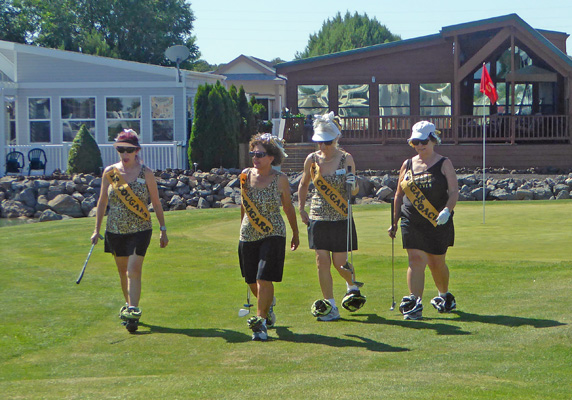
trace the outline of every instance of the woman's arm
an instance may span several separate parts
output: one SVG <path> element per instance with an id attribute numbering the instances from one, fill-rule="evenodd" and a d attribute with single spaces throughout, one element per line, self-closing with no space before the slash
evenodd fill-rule
<path id="1" fill-rule="evenodd" d="M 109 182 L 105 175 L 113 166 L 108 166 L 104 171 L 102 175 L 102 180 L 98 202 L 96 208 L 96 222 L 95 226 L 94 231 L 91 237 L 91 243 L 96 245 L 100 236 L 100 231 L 104 215 L 106 211 L 108 200 L 108 194 Z"/>
<path id="2" fill-rule="evenodd" d="M 354 196 L 358 194 L 359 192 L 359 186 L 357 183 L 357 177 L 355 177 L 356 170 L 355 167 L 355 163 L 353 158 L 351 154 L 348 153 L 346 157 L 346 171 L 351 170 L 351 173 L 354 174 L 355 179 L 356 179 L 354 188 L 352 189 L 352 193 L 350 193 Z"/>
<path id="3" fill-rule="evenodd" d="M 452 211 L 455 207 L 459 197 L 459 193 L 458 182 L 455 170 L 452 163 L 448 158 L 442 163 L 442 171 L 445 176 L 447 180 L 448 188 L 448 200 L 445 207 Z"/>
<path id="4" fill-rule="evenodd" d="M 307 225 L 309 224 L 309 217 L 305 209 L 306 200 L 311 179 L 310 169 L 313 161 L 311 153 L 306 159 L 304 163 L 304 167 L 301 180 L 300 181 L 298 189 L 298 199 L 300 216 L 303 223 Z"/>
<path id="5" fill-rule="evenodd" d="M 299 245 L 299 233 L 295 209 L 292 202 L 291 198 L 290 189 L 290 185 L 287 176 L 283 174 L 280 175 L 278 184 L 281 196 L 282 206 L 289 222 L 292 232 L 291 249 L 292 251 L 297 249 Z"/>
<path id="6" fill-rule="evenodd" d="M 156 180 L 152 170 L 145 166 L 145 178 L 151 201 L 155 214 L 160 225 L 160 247 L 163 248 L 167 246 L 169 241 L 167 235 L 165 222 L 164 217 L 164 212 L 160 201 L 158 189 Z"/>
<path id="7" fill-rule="evenodd" d="M 402 164 L 398 181 L 397 186 L 396 192 L 394 198 L 394 208 L 393 210 L 394 214 L 392 219 L 393 223 L 388 230 L 388 233 L 391 238 L 395 238 L 397 230 L 398 223 L 401 215 L 401 208 L 403 201 L 404 192 L 401 187 L 401 183 L 403 179 L 406 170 L 406 166 L 407 160 Z"/>

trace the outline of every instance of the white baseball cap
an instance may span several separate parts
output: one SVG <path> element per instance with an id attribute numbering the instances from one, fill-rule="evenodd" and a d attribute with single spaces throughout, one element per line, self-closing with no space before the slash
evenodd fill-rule
<path id="1" fill-rule="evenodd" d="M 407 142 L 410 143 L 412 139 L 425 140 L 432 136 L 436 139 L 439 144 L 441 141 L 438 135 L 439 131 L 437 131 L 434 124 L 430 122 L 426 121 L 420 121 L 413 125 L 411 135 Z"/>

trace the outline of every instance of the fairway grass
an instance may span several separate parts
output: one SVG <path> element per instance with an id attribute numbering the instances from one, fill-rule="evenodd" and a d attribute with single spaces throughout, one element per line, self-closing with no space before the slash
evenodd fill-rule
<path id="1" fill-rule="evenodd" d="M 390 219 L 388 204 L 353 207 L 360 247 L 353 257 L 358 280 L 365 282 L 366 306 L 353 314 L 341 309 L 342 320 L 331 323 L 317 323 L 308 310 L 320 294 L 312 250 L 308 250 L 306 232 L 302 228 L 300 249 L 286 254 L 284 281 L 276 285 L 278 322 L 267 343 L 252 342 L 246 319 L 237 316 L 246 299 L 246 287 L 239 273 L 237 251 L 240 211 L 236 209 L 166 212 L 170 245 L 161 250 L 156 229 L 143 268 L 142 323 L 137 334 L 131 335 L 120 325 L 117 313 L 123 302 L 112 258 L 96 245 L 81 285 L 74 284 L 89 250 L 94 221 L 87 218 L 0 228 L 2 261 L 0 268 L 0 399 L 392 399 L 572 399 L 572 300 L 570 294 L 572 279 L 572 201 L 567 201 L 487 202 L 484 224 L 482 203 L 460 202 L 455 209 L 456 240 L 447 257 L 451 273 L 451 290 L 457 298 L 458 311 L 440 315 L 428 303 L 436 293 L 429 271 L 426 275 L 423 321 L 404 321 L 398 311 L 389 311 L 392 302 L 391 259 L 392 242 L 387 235 Z M 407 292 L 406 279 L 407 258 L 399 239 L 395 240 L 395 298 L 397 305 Z M 346 288 L 340 277 L 334 276 L 335 297 L 339 302 Z"/>

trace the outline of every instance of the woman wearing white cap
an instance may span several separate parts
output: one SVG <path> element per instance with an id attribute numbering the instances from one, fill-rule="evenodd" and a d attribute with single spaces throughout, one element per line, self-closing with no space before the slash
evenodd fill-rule
<path id="1" fill-rule="evenodd" d="M 351 171 L 355 171 L 355 164 L 352 155 L 338 148 L 338 141 L 341 134 L 341 124 L 331 111 L 328 115 L 315 115 L 313 141 L 319 145 L 319 150 L 309 155 L 305 160 L 303 173 L 298 189 L 299 207 L 301 219 L 308 227 L 309 247 L 315 250 L 319 281 L 324 299 L 316 301 L 327 306 L 318 313 L 313 313 L 321 321 L 334 321 L 340 319 L 340 314 L 334 298 L 331 268 L 332 264 L 346 282 L 347 292 L 341 305 L 353 312 L 366 302 L 352 279 L 351 270 L 343 268 L 347 260 L 348 206 L 347 184 L 351 184 L 355 195 L 357 190 L 355 176 Z M 309 215 L 305 209 L 306 199 L 311 180 L 314 184 Z M 357 250 L 357 237 L 353 220 L 351 224 L 352 236 L 352 250 Z M 356 301 L 353 308 L 346 307 L 346 300 Z"/>
<path id="2" fill-rule="evenodd" d="M 160 225 L 160 248 L 167 246 L 168 241 L 162 206 L 160 202 L 156 180 L 151 169 L 141 163 L 138 154 L 141 149 L 137 133 L 130 128 L 121 132 L 116 139 L 114 146 L 120 159 L 118 163 L 109 166 L 104 170 L 100 194 L 97 206 L 95 229 L 91 237 L 92 244 L 97 244 L 102 221 L 109 202 L 109 209 L 105 234 L 105 252 L 113 254 L 120 277 L 121 285 L 126 304 L 120 311 L 120 317 L 128 323 L 127 327 L 131 332 L 137 329 L 137 322 L 141 316 L 139 305 L 141 290 L 141 277 L 143 261 L 152 236 L 152 226 L 148 204 L 152 203 L 157 218 Z"/>
<path id="3" fill-rule="evenodd" d="M 440 312 L 449 312 L 456 308 L 455 298 L 449 291 L 449 270 L 445 260 L 447 249 L 454 244 L 453 211 L 459 196 L 457 179 L 453 165 L 449 159 L 435 152 L 434 147 L 442 142 L 434 124 L 427 121 L 421 121 L 412 126 L 412 133 L 408 141 L 418 154 L 404 162 L 401 168 L 397 190 L 394 201 L 394 223 L 388 230 L 389 236 L 395 238 L 399 218 L 401 218 L 401 226 L 403 246 L 407 251 L 409 263 L 407 275 L 407 281 L 410 295 L 403 297 L 400 308 L 404 318 L 414 320 L 422 318 L 422 298 L 424 287 L 425 266 L 429 266 L 431 273 L 439 293 L 430 303 Z"/>

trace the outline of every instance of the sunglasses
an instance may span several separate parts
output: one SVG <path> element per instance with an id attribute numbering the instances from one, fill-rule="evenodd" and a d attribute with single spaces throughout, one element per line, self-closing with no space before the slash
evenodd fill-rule
<path id="1" fill-rule="evenodd" d="M 323 144 L 327 146 L 331 145 L 333 144 L 333 140 L 328 140 L 330 141 L 322 141 L 317 143 L 319 144 Z"/>
<path id="2" fill-rule="evenodd" d="M 125 152 L 129 154 L 133 153 L 138 149 L 135 147 L 117 147 L 116 149 L 120 154 L 125 153 Z"/>
<path id="3" fill-rule="evenodd" d="M 429 143 L 429 139 L 422 140 L 416 139 L 412 139 L 411 142 L 412 145 L 416 146 L 420 144 L 425 145 L 427 145 Z"/>
<path id="4" fill-rule="evenodd" d="M 250 151 L 249 154 L 250 157 L 261 158 L 263 158 L 267 156 L 267 152 L 254 151 Z"/>

